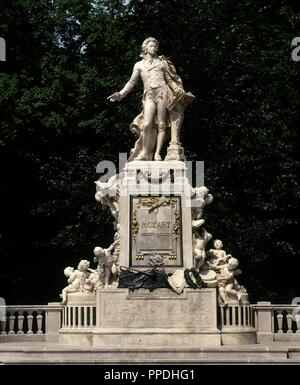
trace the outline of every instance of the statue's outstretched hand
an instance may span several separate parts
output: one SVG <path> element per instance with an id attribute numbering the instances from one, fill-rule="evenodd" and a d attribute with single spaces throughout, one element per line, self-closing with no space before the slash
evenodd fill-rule
<path id="1" fill-rule="evenodd" d="M 121 94 L 118 92 L 113 93 L 115 94 L 110 95 L 107 99 L 111 101 L 111 102 L 120 101 L 122 98 Z"/>

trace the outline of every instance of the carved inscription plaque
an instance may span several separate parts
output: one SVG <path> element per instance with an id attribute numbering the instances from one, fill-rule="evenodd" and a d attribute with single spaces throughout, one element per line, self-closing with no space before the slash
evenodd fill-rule
<path id="1" fill-rule="evenodd" d="M 180 196 L 162 196 L 152 197 L 131 196 L 130 215 L 130 265 L 133 267 L 149 267 L 148 259 L 154 253 L 161 255 L 164 261 L 164 266 L 177 267 L 182 266 L 182 243 L 181 208 Z"/>

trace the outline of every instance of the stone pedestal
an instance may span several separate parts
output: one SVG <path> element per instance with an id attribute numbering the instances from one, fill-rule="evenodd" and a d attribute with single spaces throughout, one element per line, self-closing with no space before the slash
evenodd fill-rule
<path id="1" fill-rule="evenodd" d="M 239 302 L 236 297 L 228 298 L 228 305 L 221 308 L 221 317 L 217 317 L 217 285 L 216 272 L 212 270 L 202 275 L 211 286 L 204 289 L 184 288 L 180 295 L 168 287 L 166 275 L 163 282 L 154 278 L 155 284 L 148 285 L 140 280 L 140 276 L 147 277 L 148 272 L 140 273 L 158 265 L 168 273 L 176 272 L 173 287 L 182 289 L 187 281 L 189 287 L 196 287 L 195 283 L 190 282 L 184 270 L 193 268 L 193 254 L 195 254 L 196 265 L 199 270 L 206 259 L 205 248 L 212 236 L 202 226 L 204 221 L 202 217 L 204 206 L 212 201 L 212 197 L 205 186 L 193 189 L 189 183 L 185 162 L 173 160 L 171 161 L 134 161 L 127 163 L 119 176 L 100 186 L 99 195 L 100 202 L 110 208 L 114 216 L 116 231 L 114 241 L 110 248 L 101 251 L 100 270 L 109 267 L 113 272 L 113 265 L 108 266 L 111 257 L 120 269 L 119 287 L 104 285 L 100 278 L 102 285 L 93 285 L 93 293 L 97 290 L 96 295 L 68 294 L 67 305 L 63 311 L 63 325 L 58 337 L 60 342 L 78 345 L 88 345 L 108 351 L 138 349 L 145 351 L 150 348 L 160 351 L 166 349 L 176 349 L 184 354 L 184 349 L 235 344 L 255 343 L 255 333 L 252 310 L 249 304 L 247 294 L 243 294 Z M 116 193 L 114 199 L 110 199 L 110 192 Z M 219 255 L 222 250 L 216 249 L 215 254 Z M 144 287 L 156 288 L 152 292 Z M 196 276 L 195 271 L 185 271 Z M 140 272 L 135 275 L 135 268 Z M 136 289 L 131 292 L 128 287 Z M 129 268 L 128 272 L 122 267 Z"/>
<path id="2" fill-rule="evenodd" d="M 273 308 L 271 302 L 263 301 L 257 302 L 258 306 L 259 305 L 256 310 L 257 314 L 257 339 L 259 343 L 264 343 L 273 341 L 274 331 Z"/>
<path id="3" fill-rule="evenodd" d="M 98 312 L 97 325 L 93 332 L 93 344 L 98 347 L 115 348 L 139 347 L 145 349 L 149 347 L 163 348 L 168 347 L 177 348 L 207 346 L 217 346 L 221 344 L 220 332 L 217 328 L 217 320 L 216 289 L 207 289 L 197 290 L 187 289 L 179 296 L 168 289 L 158 289 L 152 292 L 142 290 L 131 292 L 127 289 L 117 289 L 113 290 L 97 290 L 97 306 Z"/>
<path id="4" fill-rule="evenodd" d="M 122 176 L 122 181 L 120 191 L 120 209 L 119 213 L 120 223 L 120 250 L 119 265 L 142 269 L 149 268 L 148 259 L 153 252 L 162 255 L 165 259 L 164 266 L 167 272 L 172 272 L 178 269 L 193 267 L 191 211 L 190 198 L 191 189 L 186 176 L 186 167 L 183 161 L 164 161 L 158 162 L 133 161 L 126 164 Z"/>
<path id="5" fill-rule="evenodd" d="M 47 341 L 57 341 L 59 337 L 58 333 L 59 327 L 60 329 L 61 315 L 61 304 L 56 302 L 54 303 L 48 303 L 48 308 L 47 315 L 46 319 Z"/>

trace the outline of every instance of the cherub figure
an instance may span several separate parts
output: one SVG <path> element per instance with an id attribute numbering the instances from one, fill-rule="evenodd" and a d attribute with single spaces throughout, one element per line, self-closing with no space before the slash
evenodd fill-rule
<path id="1" fill-rule="evenodd" d="M 86 260 L 81 260 L 76 271 L 74 268 L 69 266 L 64 269 L 64 274 L 67 278 L 68 276 L 68 281 L 69 285 L 62 290 L 62 305 L 65 305 L 67 300 L 67 293 L 83 292 L 85 284 L 88 282 L 88 278 L 90 274 L 89 268 L 90 264 L 90 262 Z"/>
<path id="2" fill-rule="evenodd" d="M 228 295 L 236 296 L 239 301 L 242 295 L 246 290 L 236 282 L 235 276 L 241 274 L 241 270 L 237 268 L 239 263 L 236 258 L 230 257 L 227 263 L 215 266 L 207 262 L 210 268 L 217 272 L 217 279 L 220 297 L 225 306 L 228 304 Z"/>
<path id="3" fill-rule="evenodd" d="M 233 257 L 229 254 L 225 254 L 227 253 L 223 250 L 222 251 L 223 244 L 221 240 L 214 240 L 213 245 L 214 249 L 210 249 L 206 254 L 207 254 L 208 260 L 211 265 L 215 266 L 223 264 L 226 264 L 231 257 Z"/>
<path id="4" fill-rule="evenodd" d="M 206 258 L 205 247 L 208 242 L 212 237 L 213 236 L 209 233 L 208 233 L 204 228 L 201 235 L 200 236 L 198 232 L 194 232 L 193 237 L 193 244 L 194 264 L 194 268 L 199 272 L 204 263 Z"/>
<path id="5" fill-rule="evenodd" d="M 112 255 L 112 250 L 113 250 L 115 246 L 115 242 L 108 247 L 110 248 L 104 249 L 101 247 L 95 247 L 94 252 L 95 257 L 94 258 L 94 262 L 98 262 L 98 269 L 100 277 L 104 277 L 102 278 L 103 280 L 104 288 L 108 287 L 111 276 L 111 275 L 116 276 L 117 274 L 117 266 L 114 258 Z M 102 273 L 103 270 L 103 275 Z"/>
<path id="6" fill-rule="evenodd" d="M 192 225 L 195 229 L 200 227 L 205 221 L 206 220 L 202 219 L 204 207 L 209 204 L 213 202 L 213 197 L 209 192 L 208 188 L 204 186 L 193 188 L 192 188 L 191 192 L 192 206 L 191 210 L 192 212 Z"/>
<path id="7" fill-rule="evenodd" d="M 102 182 L 99 180 L 95 182 L 97 191 L 95 195 L 96 201 L 100 203 L 104 208 L 109 208 L 115 220 L 114 223 L 114 227 L 116 230 L 119 219 L 119 193 L 120 183 L 119 174 L 113 176 L 106 182 Z"/>

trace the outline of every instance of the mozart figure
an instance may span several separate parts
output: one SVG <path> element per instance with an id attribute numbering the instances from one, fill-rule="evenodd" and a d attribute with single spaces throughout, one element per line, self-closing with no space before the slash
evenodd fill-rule
<path id="1" fill-rule="evenodd" d="M 154 160 L 158 161 L 162 160 L 161 155 L 161 151 L 166 139 L 166 130 L 171 127 L 171 144 L 175 145 L 179 144 L 179 132 L 183 119 L 184 111 L 185 107 L 193 101 L 194 97 L 191 93 L 186 93 L 183 88 L 182 82 L 173 65 L 165 56 L 157 56 L 158 46 L 158 42 L 154 37 L 149 37 L 143 42 L 141 55 L 142 59 L 134 65 L 133 72 L 130 79 L 121 91 L 115 93 L 108 97 L 111 102 L 119 101 L 125 97 L 134 87 L 137 83 L 140 76 L 144 84 L 143 100 L 142 98 L 143 110 L 133 121 L 130 126 L 130 130 L 138 135 L 138 139 L 135 144 L 128 161 L 135 160 Z"/>

